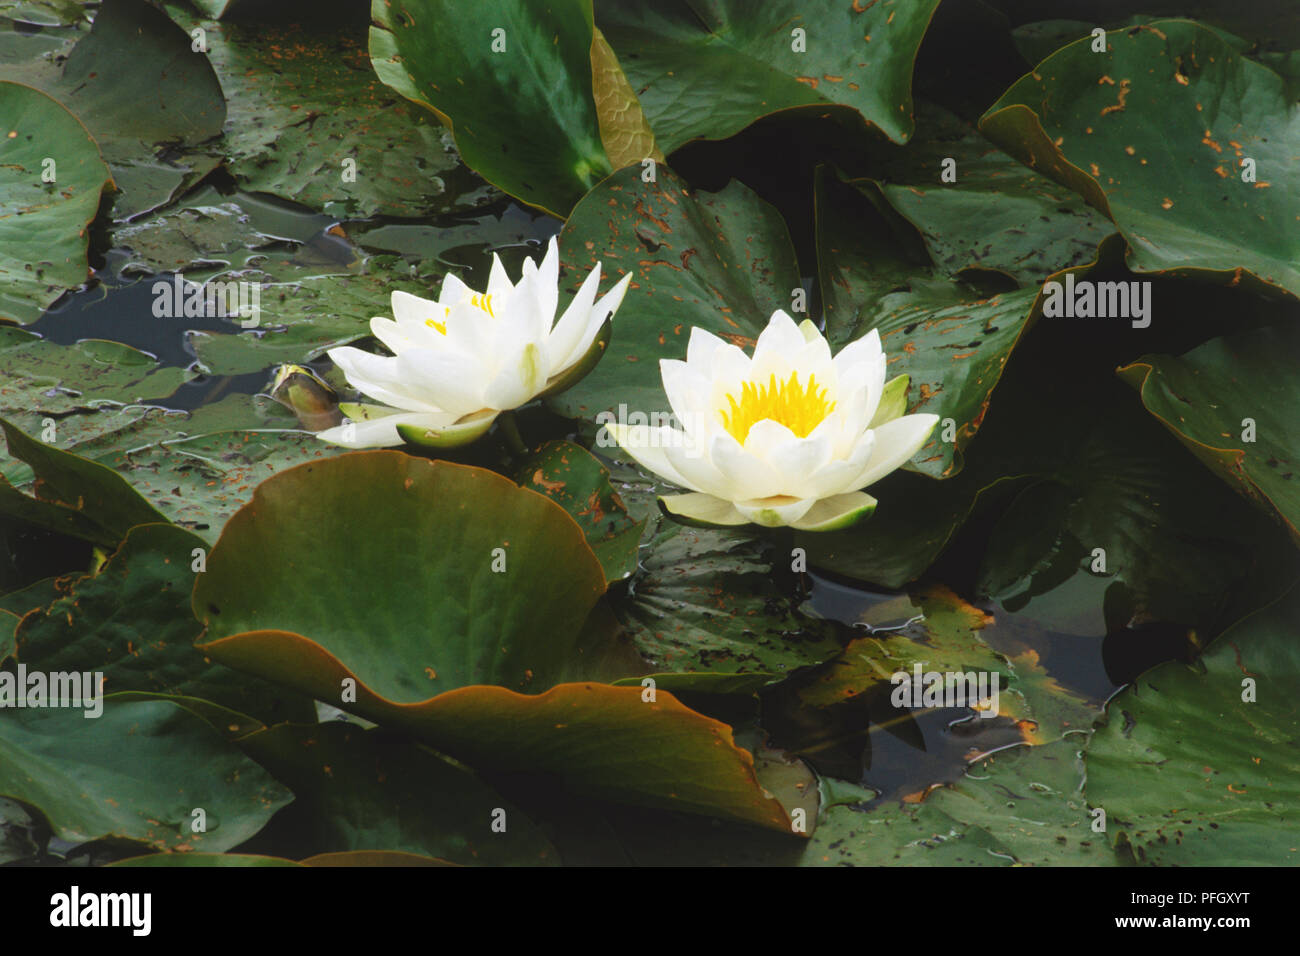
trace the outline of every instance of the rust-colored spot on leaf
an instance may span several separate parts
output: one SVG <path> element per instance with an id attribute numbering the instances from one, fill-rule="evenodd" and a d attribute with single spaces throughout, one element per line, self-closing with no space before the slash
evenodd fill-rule
<path id="1" fill-rule="evenodd" d="M 1131 84 L 1131 80 L 1127 79 L 1122 79 L 1117 90 L 1117 103 L 1111 106 L 1106 107 L 1101 110 L 1101 115 L 1104 116 L 1112 112 L 1123 111 L 1126 107 L 1126 99 L 1130 91 Z"/>
<path id="2" fill-rule="evenodd" d="M 532 478 L 532 484 L 545 489 L 549 493 L 553 494 L 564 490 L 565 486 L 565 482 L 557 480 L 551 481 L 546 479 L 543 470 L 539 468 L 535 472 Z"/>

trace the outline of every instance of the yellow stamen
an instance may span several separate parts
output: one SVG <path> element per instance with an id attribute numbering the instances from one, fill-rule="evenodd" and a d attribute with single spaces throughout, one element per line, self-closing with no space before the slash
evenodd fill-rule
<path id="1" fill-rule="evenodd" d="M 828 400 L 826 389 L 816 384 L 815 374 L 809 377 L 806 387 L 801 384 L 796 370 L 787 381 L 778 382 L 774 373 L 767 385 L 756 385 L 750 382 L 743 383 L 739 400 L 732 394 L 726 395 L 729 408 L 720 411 L 723 427 L 739 442 L 743 444 L 751 428 L 761 420 L 770 419 L 785 426 L 798 437 L 807 437 L 835 407 L 835 402 Z"/>
<path id="2" fill-rule="evenodd" d="M 425 324 L 446 336 L 446 324 L 445 320 L 450 311 L 450 307 L 444 307 L 444 321 L 440 322 L 431 318 L 427 319 Z"/>
<path id="3" fill-rule="evenodd" d="M 495 318 L 492 305 L 492 298 L 491 294 L 472 293 L 469 300 L 471 305 Z M 450 307 L 444 307 L 444 321 L 437 321 L 431 318 L 426 319 L 426 325 L 445 335 L 446 331 L 446 317 L 450 312 Z"/>

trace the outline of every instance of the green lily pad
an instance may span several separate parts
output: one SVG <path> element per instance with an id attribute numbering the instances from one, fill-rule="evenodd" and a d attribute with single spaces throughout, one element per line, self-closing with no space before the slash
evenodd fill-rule
<path id="1" fill-rule="evenodd" d="M 1000 691 L 1008 687 L 1015 675 L 1007 661 L 984 641 L 979 632 L 992 623 L 993 617 L 961 600 L 948 589 L 938 585 L 872 608 L 873 616 L 862 622 L 871 626 L 890 627 L 887 631 L 853 640 L 817 678 L 796 692 L 807 706 L 820 707 L 832 705 L 871 691 L 892 690 L 891 676 L 899 672 L 912 674 L 914 666 L 920 663 L 924 672 L 979 672 L 997 675 Z M 901 618 L 910 625 L 899 630 L 890 615 Z"/>
<path id="2" fill-rule="evenodd" d="M 102 191 L 112 181 L 95 142 L 74 115 L 44 93 L 16 83 L 0 82 L 0 114 L 5 117 L 0 135 L 0 265 L 0 319 L 30 323 L 67 290 L 81 285 L 88 278 L 87 229 L 97 212 Z M 48 183 L 41 177 L 52 168 L 55 181 Z M 53 168 L 45 160 L 54 159 Z"/>
<path id="3" fill-rule="evenodd" d="M 804 108 L 821 114 L 838 109 L 880 130 L 891 140 L 904 143 L 912 133 L 911 76 L 916 55 L 938 0 L 859 2 L 810 6 L 791 0 L 776 0 L 757 7 L 742 0 L 663 0 L 648 5 L 598 1 L 598 24 L 617 53 L 663 150 L 668 154 L 695 138 L 726 139 L 774 111 Z"/>
<path id="4" fill-rule="evenodd" d="M 656 683 L 671 690 L 752 693 L 756 686 L 783 679 L 798 668 L 827 660 L 838 652 L 840 646 L 829 623 L 800 615 L 790 598 L 773 583 L 770 561 L 764 559 L 760 542 L 727 533 L 668 524 L 654 536 L 642 561 L 643 571 L 633 580 L 629 595 L 612 599 L 613 612 L 637 649 L 657 672 Z"/>
<path id="5" fill-rule="evenodd" d="M 444 867 L 457 865 L 440 859 L 398 851 L 355 851 L 351 852 L 325 853 L 305 858 L 302 862 L 303 866 L 322 867 Z"/>
<path id="6" fill-rule="evenodd" d="M 944 275 L 952 276 L 967 268 L 1003 271 L 1024 288 L 1039 286 L 1060 269 L 1083 265 L 1094 258 L 1098 244 L 1115 229 L 1112 223 L 1070 190 L 1028 168 L 993 145 L 968 124 L 934 106 L 918 106 L 918 134 L 886 162 L 880 172 L 880 190 L 891 205 L 920 231 L 932 260 Z M 954 182 L 944 179 L 950 169 Z"/>
<path id="7" fill-rule="evenodd" d="M 456 145 L 465 163 L 490 182 L 521 201 L 561 217 L 612 168 L 602 143 L 599 118 L 594 100 L 592 64 L 593 23 L 591 0 L 552 0 L 542 9 L 523 0 L 483 0 L 470 15 L 453 0 L 395 0 L 373 4 L 369 54 L 378 77 L 401 96 L 434 112 L 454 130 Z"/>
<path id="8" fill-rule="evenodd" d="M 556 863 L 556 852 L 529 817 L 472 773 L 445 760 L 405 738 L 377 729 L 365 730 L 341 721 L 309 726 L 283 724 L 241 739 L 239 746 L 296 793 L 293 806 L 283 811 L 277 825 L 286 824 L 315 850 L 331 853 L 386 850 L 430 856 L 465 865 L 534 865 Z"/>
<path id="9" fill-rule="evenodd" d="M 191 37 L 159 10 L 143 0 L 120 0 L 102 7 L 96 15 L 90 32 L 71 50 L 61 77 L 46 90 L 78 116 L 94 137 L 109 164 L 119 193 L 114 204 L 114 218 L 123 221 L 165 204 L 175 195 L 216 167 L 217 158 L 194 153 L 183 161 L 173 158 L 177 145 L 193 146 L 220 134 L 227 110 L 219 81 L 206 55 L 194 50 Z M 122 69 L 125 60 L 132 68 Z"/>
<path id="10" fill-rule="evenodd" d="M 264 261 L 259 268 L 230 274 L 227 278 L 260 283 L 258 327 L 247 331 L 226 333 L 200 332 L 191 334 L 191 342 L 202 367 L 212 375 L 236 375 L 315 359 L 333 348 L 370 336 L 369 318 L 391 314 L 391 293 L 399 289 L 428 298 L 434 296 L 435 277 L 421 267 L 412 267 L 396 256 L 372 256 L 344 267 L 298 266 L 291 263 Z"/>
<path id="11" fill-rule="evenodd" d="M 172 395 L 180 385 L 194 377 L 194 373 L 182 368 L 161 367 L 153 357 L 132 347 L 111 341 L 87 339 L 72 345 L 59 345 L 18 328 L 0 326 L 0 414 L 11 416 L 20 413 L 61 416 L 71 411 L 160 399 Z"/>
<path id="12" fill-rule="evenodd" d="M 104 466 L 42 443 L 28 436 L 1 418 L 9 455 L 23 460 L 35 473 L 34 498 L 22 493 L 0 477 L 0 512 L 104 546 L 113 546 L 135 525 L 167 521 L 165 517 L 136 492 L 122 477 Z"/>
<path id="13" fill-rule="evenodd" d="M 806 866 L 850 865 L 969 866 L 1110 866 L 1119 863 L 1103 835 L 1091 830 L 1092 819 L 1083 793 L 1084 778 L 1079 741 L 1065 740 L 1039 747 L 1015 747 L 986 758 L 953 786 L 933 790 L 920 804 L 885 805 L 865 810 L 846 805 L 830 807 L 821 819 L 799 864 Z"/>
<path id="14" fill-rule="evenodd" d="M 1300 348 L 1300 334 L 1292 327 L 1275 327 L 1212 340 L 1181 356 L 1147 356 L 1119 370 L 1120 377 L 1137 389 L 1146 408 L 1201 460 L 1248 499 L 1256 502 L 1283 521 L 1293 539 L 1300 543 L 1300 479 L 1296 474 L 1296 449 L 1300 447 L 1300 431 L 1294 413 L 1297 403 L 1293 358 Z"/>
<path id="15" fill-rule="evenodd" d="M 15 645 L 15 635 L 21 619 L 20 615 L 7 609 L 0 608 L 0 663 L 12 655 Z"/>
<path id="16" fill-rule="evenodd" d="M 749 350 L 776 308 L 791 309 L 792 292 L 800 287 L 798 267 L 785 225 L 778 212 L 737 181 L 716 194 L 692 193 L 668 170 L 658 169 L 655 182 L 643 182 L 640 167 L 628 167 L 609 176 L 576 206 L 560 237 L 561 260 L 571 277 L 582 277 L 599 262 L 605 275 L 634 273 L 628 293 L 612 322 L 611 341 L 603 359 L 583 381 L 549 401 L 558 410 L 571 417 L 592 417 L 604 410 L 624 409 L 647 414 L 669 408 L 660 379 L 659 358 L 684 358 L 691 327 L 699 326 Z"/>
<path id="17" fill-rule="evenodd" d="M 200 849 L 219 852 L 238 845 L 257 833 L 278 809 L 292 800 L 288 792 L 201 719 L 170 701 L 115 701 L 108 697 L 98 718 L 86 719 L 81 708 L 0 709 L 0 793 L 40 810 L 58 838 L 75 844 L 111 837 L 139 842 L 157 849 Z M 206 832 L 194 832 L 196 808 L 203 811 Z"/>
<path id="18" fill-rule="evenodd" d="M 315 714 L 310 703 L 205 659 L 191 644 L 203 627 L 193 616 L 191 605 L 195 561 L 206 555 L 207 543 L 188 531 L 164 523 L 131 528 L 117 551 L 98 572 L 73 581 L 58 599 L 25 617 L 16 635 L 16 658 L 29 668 L 52 672 L 93 668 L 104 676 L 106 693 L 136 691 L 197 697 L 270 723 L 291 719 L 308 719 Z"/>
<path id="19" fill-rule="evenodd" d="M 844 184 L 823 167 L 817 181 L 819 279 L 825 301 L 827 334 L 840 347 L 876 328 L 888 360 L 889 376 L 908 375 L 908 410 L 938 414 L 940 423 L 928 443 L 919 450 L 907 467 L 935 478 L 947 478 L 962 470 L 964 450 L 977 433 L 1008 358 L 1033 319 L 1039 290 L 1031 288 L 988 294 L 931 268 L 913 228 L 882 205 L 878 185 L 869 180 Z"/>
<path id="20" fill-rule="evenodd" d="M 636 569 L 639 544 L 647 521 L 634 521 L 609 483 L 609 473 L 589 451 L 570 442 L 554 441 L 546 444 L 519 468 L 517 478 L 521 485 L 543 494 L 564 508 L 583 529 L 588 544 L 601 564 L 607 581 L 611 583 L 629 576 Z"/>
<path id="21" fill-rule="evenodd" d="M 603 648 L 583 645 L 582 622 L 605 587 L 604 575 L 580 528 L 558 505 L 491 472 L 384 451 L 355 453 L 291 470 L 260 485 L 252 501 L 228 523 L 195 590 L 194 607 L 209 629 L 200 650 L 213 659 L 336 704 L 369 720 L 411 732 L 447 754 L 478 768 L 547 773 L 592 794 L 788 829 L 785 813 L 757 787 L 751 756 L 733 745 L 729 728 L 684 707 L 666 692 L 647 702 L 639 689 L 554 681 L 597 665 Z M 393 581 L 413 579 L 404 602 L 389 601 Z M 650 753 L 662 771 L 648 776 L 637 769 Z M 556 684 L 542 695 L 517 694 L 507 686 L 536 690 Z"/>
<path id="22" fill-rule="evenodd" d="M 1213 644 L 1194 668 L 1180 662 L 1168 662 L 1142 676 L 1135 685 L 1109 701 L 1106 724 L 1098 730 L 1087 752 L 1088 803 L 1106 810 L 1108 831 L 1116 847 L 1129 847 L 1139 862 L 1161 865 L 1237 866 L 1294 865 L 1300 850 L 1297 783 L 1300 773 L 1295 744 L 1300 731 L 1293 690 L 1300 675 L 1300 657 L 1294 637 L 1300 591 L 1296 591 L 1238 623 Z"/>
<path id="23" fill-rule="evenodd" d="M 980 121 L 982 131 L 1005 149 L 1073 189 L 1112 218 L 1130 245 L 1129 265 L 1135 272 L 1209 271 L 1236 282 L 1242 273 L 1300 296 L 1300 242 L 1295 225 L 1299 206 L 1288 179 L 1291 160 L 1300 148 L 1300 119 L 1277 73 L 1242 56 L 1217 32 L 1189 21 L 1161 20 L 1107 35 L 1107 52 L 1093 53 L 1090 37 L 1078 40 L 1047 58 L 1005 93 Z M 1254 161 L 1254 181 L 1244 181 L 1246 159 Z"/>
<path id="24" fill-rule="evenodd" d="M 252 854 L 218 853 L 157 853 L 115 861 L 106 865 L 116 868 L 178 868 L 201 867 L 300 867 L 305 864 L 282 858 Z"/>
<path id="25" fill-rule="evenodd" d="M 1277 546 L 1286 542 L 1263 515 L 1229 493 L 1152 422 L 1131 415 L 1132 407 L 1121 391 L 1107 389 L 1094 395 L 1086 408 L 1041 391 L 1052 372 L 1036 369 L 1038 404 L 1026 403 L 1020 392 L 1020 409 L 997 422 L 987 440 L 988 461 L 1009 472 L 1033 478 L 999 514 L 982 561 L 977 590 L 1018 612 L 1078 571 L 1109 581 L 1118 600 L 1106 609 L 1108 629 L 1119 630 L 1134 622 L 1158 620 L 1212 636 L 1253 587 L 1267 591 L 1284 571 L 1285 561 Z M 1029 432 L 1038 436 L 1032 449 L 1021 440 Z"/>
<path id="26" fill-rule="evenodd" d="M 393 94 L 374 74 L 362 37 L 349 34 L 331 22 L 306 19 L 294 24 L 223 22 L 197 19 L 175 6 L 170 14 L 188 30 L 203 28 L 208 57 L 224 90 L 228 105 L 222 145 L 230 171 L 246 190 L 274 195 L 348 218 L 366 218 L 377 215 L 415 217 L 473 207 L 495 198 L 494 191 L 460 163 L 451 137 L 427 112 Z"/>
<path id="27" fill-rule="evenodd" d="M 605 578 L 577 523 L 558 505 L 491 472 L 385 451 L 342 455 L 289 470 L 259 485 L 251 502 L 228 522 L 195 589 L 194 608 L 207 627 L 207 648 L 224 639 L 269 649 L 285 631 L 304 636 L 359 671 L 372 691 L 392 700 L 414 703 L 455 687 L 487 682 L 536 691 L 556 683 L 579 655 L 576 640 L 587 615 L 605 587 Z M 411 581 L 401 602 L 386 600 L 394 582 Z"/>
<path id="28" fill-rule="evenodd" d="M 187 413 L 158 408 L 135 407 L 60 418 L 56 426 L 62 453 L 73 452 L 77 457 L 111 469 L 157 511 L 151 521 L 170 520 L 197 533 L 209 543 L 214 542 L 226 520 L 251 498 L 255 486 L 266 478 L 291 466 L 340 454 L 345 450 L 323 442 L 299 427 L 297 419 L 279 404 L 260 397 L 238 394 Z M 28 480 L 31 470 L 16 463 L 0 463 L 0 473 L 19 483 Z"/>
<path id="29" fill-rule="evenodd" d="M 45 27 L 67 26 L 77 23 L 85 16 L 84 4 L 78 0 L 5 0 L 0 6 L 0 15 L 26 25 Z"/>

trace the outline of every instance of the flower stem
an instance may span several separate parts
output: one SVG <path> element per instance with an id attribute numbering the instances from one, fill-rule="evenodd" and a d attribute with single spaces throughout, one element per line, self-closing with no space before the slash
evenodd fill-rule
<path id="1" fill-rule="evenodd" d="M 512 455 L 519 457 L 527 456 L 529 450 L 523 440 L 513 411 L 505 411 L 498 418 L 500 433 Z"/>

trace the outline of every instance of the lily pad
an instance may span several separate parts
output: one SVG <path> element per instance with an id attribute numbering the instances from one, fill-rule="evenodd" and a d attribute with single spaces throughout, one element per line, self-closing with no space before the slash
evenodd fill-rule
<path id="1" fill-rule="evenodd" d="M 521 201 L 561 217 L 612 168 L 604 147 L 593 91 L 592 53 L 593 27 L 591 0 L 552 0 L 542 8 L 523 0 L 482 0 L 470 16 L 455 0 L 395 0 L 373 4 L 369 54 L 378 77 L 400 95 L 433 112 L 454 130 L 456 145 L 465 163 L 490 182 Z"/>
<path id="2" fill-rule="evenodd" d="M 599 30 L 594 29 L 592 50 L 593 94 L 598 116 L 602 143 L 611 164 L 616 168 L 650 159 L 662 164 L 666 160 L 655 142 L 653 133 L 645 117 L 636 94 L 620 66 L 616 55 Z"/>
<path id="3" fill-rule="evenodd" d="M 871 691 L 895 690 L 890 678 L 897 673 L 911 674 L 918 663 L 924 672 L 955 673 L 980 672 L 997 676 L 1000 689 L 1005 689 L 1015 677 L 1007 661 L 984 641 L 978 633 L 994 621 L 991 615 L 967 603 L 943 586 L 933 586 L 872 609 L 875 615 L 862 623 L 884 628 L 889 619 L 888 631 L 852 640 L 841 654 L 813 681 L 797 690 L 800 699 L 809 706 L 820 707 L 835 704 Z M 888 616 L 900 616 L 909 625 L 900 629 Z"/>
<path id="4" fill-rule="evenodd" d="M 557 505 L 490 472 L 383 451 L 350 454 L 283 473 L 260 486 L 251 503 L 230 521 L 195 589 L 194 606 L 208 628 L 205 655 L 345 708 L 363 717 L 416 734 L 440 750 L 478 768 L 554 774 L 586 793 L 788 828 L 784 812 L 757 788 L 750 754 L 733 746 L 729 728 L 687 709 L 666 692 L 647 702 L 639 689 L 566 682 L 539 696 L 515 694 L 508 686 L 539 690 L 599 659 L 600 647 L 581 647 L 583 620 L 605 587 L 604 575 L 579 526 Z M 393 582 L 414 575 L 407 602 L 385 601 Z M 646 753 L 658 753 L 659 774 L 646 775 L 636 770 Z"/>
<path id="5" fill-rule="evenodd" d="M 633 580 L 629 595 L 613 599 L 612 610 L 640 653 L 656 671 L 656 683 L 671 690 L 751 693 L 758 686 L 785 678 L 801 667 L 822 662 L 836 654 L 840 646 L 830 623 L 803 616 L 772 580 L 771 564 L 763 555 L 761 542 L 726 533 L 667 524 L 650 542 L 641 573 Z"/>
<path id="6" fill-rule="evenodd" d="M 1300 774 L 1295 745 L 1300 732 L 1293 691 L 1300 676 L 1300 652 L 1294 639 L 1300 591 L 1296 591 L 1238 623 L 1211 646 L 1195 667 L 1172 661 L 1152 670 L 1108 704 L 1106 722 L 1093 739 L 1086 756 L 1088 804 L 1106 810 L 1109 836 L 1118 848 L 1129 847 L 1139 862 L 1161 865 L 1237 866 L 1295 865 L 1300 843 L 1297 784 Z"/>
<path id="7" fill-rule="evenodd" d="M 151 521 L 169 520 L 196 532 L 209 543 L 214 542 L 227 518 L 249 500 L 257 483 L 296 464 L 332 457 L 345 451 L 301 430 L 297 419 L 280 405 L 262 397 L 237 394 L 189 412 L 139 406 L 68 416 L 57 421 L 58 452 L 111 469 L 157 510 Z M 18 461 L 0 463 L 0 473 L 20 483 L 30 479 L 30 469 Z"/>
<path id="8" fill-rule="evenodd" d="M 108 468 L 37 441 L 1 419 L 9 455 L 23 460 L 35 473 L 35 498 L 22 493 L 0 477 L 0 512 L 104 546 L 113 546 L 135 525 L 167 521 L 165 517 L 155 509 L 120 476 Z"/>
<path id="9" fill-rule="evenodd" d="M 1137 389 L 1148 410 L 1203 462 L 1245 497 L 1257 503 L 1282 521 L 1295 541 L 1300 542 L 1300 476 L 1296 475 L 1300 430 L 1294 412 L 1300 399 L 1295 395 L 1294 356 L 1300 353 L 1300 334 L 1292 327 L 1273 327 L 1212 340 L 1181 356 L 1147 356 L 1119 370 L 1120 377 Z"/>
<path id="10" fill-rule="evenodd" d="M 59 345 L 18 328 L 0 326 L 0 414 L 31 413 L 60 416 L 75 410 L 127 404 L 164 398 L 173 394 L 180 385 L 194 377 L 194 372 L 174 367 L 161 367 L 152 356 L 126 345 L 109 341 L 86 339 L 71 345 Z"/>
<path id="11" fill-rule="evenodd" d="M 267 684 L 209 661 L 191 645 L 202 629 L 190 608 L 196 562 L 206 554 L 207 543 L 188 531 L 165 523 L 133 527 L 111 558 L 95 573 L 72 581 L 65 593 L 39 611 L 27 615 L 17 633 L 17 659 L 31 669 L 53 672 L 92 668 L 103 675 L 105 693 L 136 691 L 197 697 L 258 718 L 267 723 L 314 716 L 309 702 L 292 698 Z"/>
<path id="12" fill-rule="evenodd" d="M 691 327 L 699 326 L 749 350 L 776 308 L 790 309 L 792 292 L 800 287 L 799 272 L 786 227 L 778 212 L 737 181 L 715 194 L 689 192 L 683 182 L 668 170 L 658 169 L 655 182 L 643 182 L 640 167 L 628 167 L 608 177 L 576 206 L 560 237 L 561 260 L 571 277 L 582 277 L 599 262 L 605 275 L 633 273 L 629 292 L 612 323 L 611 342 L 597 367 L 574 387 L 550 400 L 554 408 L 571 417 L 593 417 L 605 409 L 646 415 L 668 409 L 657 362 L 663 358 L 684 358 Z"/>
<path id="13" fill-rule="evenodd" d="M 332 212 L 342 218 L 365 218 L 377 215 L 414 217 L 472 207 L 494 198 L 494 191 L 461 164 L 451 137 L 427 112 L 393 94 L 374 74 L 363 39 L 315 18 L 293 24 L 210 21 L 193 18 L 177 7 L 169 12 L 188 30 L 202 28 L 208 56 L 228 101 L 222 144 L 229 170 L 246 190 L 270 194 Z"/>
<path id="14" fill-rule="evenodd" d="M 172 701 L 115 701 L 108 697 L 98 718 L 87 719 L 80 708 L 0 709 L 0 793 L 40 810 L 58 838 L 74 844 L 110 837 L 134 841 L 158 849 L 200 849 L 220 853 L 254 836 L 279 808 L 291 801 L 290 794 L 205 722 Z M 199 820 L 193 811 L 202 810 L 206 831 L 194 832 Z"/>
<path id="15" fill-rule="evenodd" d="M 878 129 L 891 140 L 904 143 L 912 133 L 911 80 L 915 56 L 939 0 L 826 3 L 811 7 L 796 0 L 777 0 L 757 6 L 738 0 L 660 0 L 654 3 L 633 4 L 598 1 L 598 24 L 619 57 L 663 150 L 669 154 L 693 138 L 725 139 L 775 111 L 803 108 L 822 114 L 838 109 Z"/>
<path id="16" fill-rule="evenodd" d="M 1104 835 L 1091 831 L 1092 818 L 1083 794 L 1084 778 L 1079 741 L 1065 740 L 1040 747 L 1016 747 L 997 753 L 971 768 L 966 777 L 952 786 L 933 790 L 919 805 L 884 805 L 868 809 L 845 805 L 831 807 L 820 821 L 800 863 L 806 866 L 848 865 L 975 866 L 1041 865 L 1106 866 L 1119 864 Z"/>
<path id="17" fill-rule="evenodd" d="M 252 854 L 220 853 L 157 853 L 144 856 L 132 857 L 106 864 L 114 868 L 149 868 L 232 867 L 244 868 L 249 867 L 300 867 L 305 864 L 283 858 Z"/>
<path id="18" fill-rule="evenodd" d="M 1209 635 L 1250 606 L 1246 594 L 1254 588 L 1267 592 L 1285 571 L 1284 536 L 1270 528 L 1268 519 L 1225 490 L 1152 423 L 1134 415 L 1121 389 L 1101 388 L 1086 408 L 1041 391 L 1052 372 L 1035 368 L 1037 404 L 1024 402 L 1025 392 L 1017 392 L 1019 411 L 1006 411 L 992 428 L 985 451 L 1001 470 L 1033 478 L 999 514 L 982 561 L 978 590 L 999 600 L 1007 610 L 1020 611 L 1065 578 L 1082 571 L 1108 581 L 1118 600 L 1106 608 L 1108 629 L 1119 631 L 1135 622 L 1161 621 Z M 1039 437 L 1031 450 L 1020 439 L 1030 432 Z"/>
<path id="19" fill-rule="evenodd" d="M 1004 94 L 979 121 L 983 132 L 1008 151 L 1071 188 L 1112 218 L 1130 245 L 1129 266 L 1135 271 L 1220 272 L 1222 279 L 1238 281 L 1243 272 L 1266 284 L 1300 296 L 1300 236 L 1295 227 L 1300 205 L 1287 177 L 1292 159 L 1300 149 L 1300 118 L 1277 73 L 1237 53 L 1218 32 L 1186 20 L 1158 20 L 1126 30 L 1108 32 L 1106 53 L 1093 53 L 1091 37 L 1080 39 L 1051 55 Z"/>
<path id="20" fill-rule="evenodd" d="M 0 267 L 0 318 L 25 324 L 37 320 L 46 308 L 67 290 L 83 284 L 90 273 L 87 261 L 87 228 L 96 215 L 103 189 L 112 181 L 95 142 L 75 116 L 45 93 L 16 83 L 0 82 L 0 114 L 5 117 L 0 135 Z M 47 173 L 55 176 L 53 183 L 42 180 Z"/>
<path id="21" fill-rule="evenodd" d="M 968 268 L 1002 271 L 1024 288 L 1039 286 L 1060 269 L 1082 265 L 1095 258 L 1097 245 L 1115 229 L 1105 216 L 1091 208 L 1075 193 L 1013 159 L 964 122 L 936 107 L 918 105 L 918 132 L 911 142 L 890 155 L 880 172 L 880 190 L 892 206 L 918 229 L 937 268 L 950 277 Z"/>
<path id="22" fill-rule="evenodd" d="M 183 161 L 173 159 L 176 146 L 193 146 L 220 134 L 227 110 L 219 81 L 206 55 L 194 49 L 191 37 L 159 10 L 143 0 L 118 0 L 102 7 L 96 15 L 90 32 L 72 49 L 60 78 L 46 89 L 79 117 L 94 137 L 109 164 L 119 193 L 114 204 L 114 218 L 123 221 L 165 204 L 184 187 L 200 179 L 218 165 L 215 157 L 195 153 Z M 126 60 L 132 68 L 121 68 Z"/>
<path id="23" fill-rule="evenodd" d="M 817 203 L 819 279 L 825 302 L 827 335 L 839 347 L 878 329 L 891 376 L 908 375 L 908 411 L 938 414 L 941 422 L 928 443 L 919 450 L 907 467 L 935 478 L 947 478 L 962 470 L 964 450 L 980 428 L 992 394 L 1008 358 L 1033 320 L 1039 289 L 1029 288 L 989 294 L 931 267 L 912 227 L 883 206 L 878 186 L 870 180 L 844 183 L 823 167 L 817 179 Z"/>
<path id="24" fill-rule="evenodd" d="M 536 865 L 556 862 L 556 852 L 529 817 L 472 773 L 445 760 L 405 738 L 377 729 L 365 730 L 343 721 L 310 726 L 283 724 L 241 739 L 239 746 L 296 793 L 293 806 L 282 812 L 276 826 L 288 825 L 306 844 L 322 852 L 393 851 L 430 856 L 465 865 Z"/>
<path id="25" fill-rule="evenodd" d="M 556 682 L 580 655 L 576 642 L 584 620 L 605 587 L 605 578 L 577 523 L 558 505 L 491 472 L 384 451 L 343 455 L 291 469 L 258 486 L 252 501 L 230 520 L 208 560 L 208 570 L 195 587 L 194 608 L 207 627 L 207 649 L 227 638 L 261 656 L 283 641 L 308 643 L 349 663 L 380 696 L 409 703 L 467 684 L 496 683 L 518 689 L 540 690 Z M 403 602 L 385 600 L 394 581 L 411 581 Z M 272 657 L 261 666 L 280 667 Z"/>
<path id="26" fill-rule="evenodd" d="M 369 318 L 391 314 L 391 292 L 399 290 L 431 298 L 436 278 L 421 267 L 410 266 L 397 256 L 373 256 L 341 266 L 300 265 L 266 260 L 257 268 L 228 274 L 225 278 L 260 283 L 258 328 L 231 333 L 195 332 L 189 337 L 202 368 L 212 375 L 236 375 L 315 359 L 333 348 L 370 336 Z"/>
<path id="27" fill-rule="evenodd" d="M 611 583 L 629 576 L 636 569 L 638 549 L 646 521 L 634 521 L 609 483 L 609 473 L 592 454 L 580 446 L 568 442 L 554 441 L 546 444 L 520 468 L 517 477 L 522 485 L 545 495 L 566 510 L 583 529 L 588 544 L 601 564 L 607 581 Z"/>

